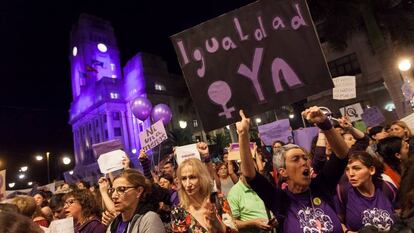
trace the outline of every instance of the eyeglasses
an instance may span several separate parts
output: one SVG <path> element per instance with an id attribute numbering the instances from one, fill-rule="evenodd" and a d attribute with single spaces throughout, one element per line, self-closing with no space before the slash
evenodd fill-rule
<path id="1" fill-rule="evenodd" d="M 64 206 L 68 206 L 68 207 L 74 204 L 77 200 L 73 198 L 71 199 L 69 199 L 64 202 Z"/>
<path id="2" fill-rule="evenodd" d="M 109 188 L 108 190 L 108 194 L 111 195 L 116 192 L 119 195 L 123 195 L 129 191 L 127 190 L 130 190 L 136 188 L 135 186 L 118 186 L 120 187 L 113 188 Z"/>

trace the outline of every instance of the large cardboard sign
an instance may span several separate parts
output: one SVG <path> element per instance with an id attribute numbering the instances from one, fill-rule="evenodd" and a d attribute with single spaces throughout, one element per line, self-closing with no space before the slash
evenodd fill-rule
<path id="1" fill-rule="evenodd" d="M 385 118 L 381 111 L 377 106 L 373 106 L 364 110 L 363 114 L 361 115 L 362 119 L 368 127 L 376 126 L 380 125 L 385 122 L 386 119 Z"/>
<path id="2" fill-rule="evenodd" d="M 345 100 L 349 99 L 356 98 L 356 83 L 355 76 L 341 76 L 333 79 L 334 84 L 335 86 L 333 89 L 333 99 L 340 100 Z"/>
<path id="3" fill-rule="evenodd" d="M 311 95 L 333 87 L 332 79 L 328 70 L 305 0 L 288 1 L 260 0 L 184 31 L 171 37 L 174 46 L 190 93 L 203 123 L 204 129 L 208 131 L 236 122 L 239 118 L 238 111 L 242 109 L 250 116 L 301 100 Z"/>
<path id="4" fill-rule="evenodd" d="M 191 158 L 195 158 L 200 159 L 200 154 L 197 148 L 197 144 L 191 144 L 187 145 L 178 147 L 175 148 L 176 160 L 176 161 L 178 165 L 182 163 L 185 160 Z"/>
<path id="5" fill-rule="evenodd" d="M 270 123 L 258 126 L 258 132 L 259 130 L 261 140 L 266 144 L 264 145 L 272 145 L 273 142 L 278 140 L 279 141 L 283 141 L 284 143 L 288 143 L 292 138 L 292 131 L 291 131 L 289 119 L 284 119 L 276 121 Z"/>
<path id="6" fill-rule="evenodd" d="M 141 148 L 145 151 L 147 151 L 157 146 L 162 143 L 162 142 L 168 138 L 163 124 L 161 120 L 152 125 L 148 128 L 141 132 L 139 135 L 141 146 Z"/>
<path id="7" fill-rule="evenodd" d="M 354 122 L 362 119 L 361 114 L 362 116 L 363 111 L 362 107 L 360 103 L 356 103 L 356 104 L 349 105 L 341 108 L 339 109 L 341 113 L 342 116 L 348 116 L 352 122 Z"/>

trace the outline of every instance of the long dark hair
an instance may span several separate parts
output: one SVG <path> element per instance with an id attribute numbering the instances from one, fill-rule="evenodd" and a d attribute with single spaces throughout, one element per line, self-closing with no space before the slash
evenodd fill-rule
<path id="1" fill-rule="evenodd" d="M 401 162 L 396 156 L 397 153 L 400 153 L 402 145 L 402 139 L 398 137 L 395 136 L 391 136 L 380 140 L 377 145 L 377 153 L 383 158 L 384 162 L 388 165 L 394 170 L 401 174 Z"/>
<path id="2" fill-rule="evenodd" d="M 402 176 L 400 186 L 400 190 L 398 198 L 398 203 L 402 210 L 401 213 L 403 218 L 407 218 L 410 216 L 407 216 L 414 207 L 414 187 L 413 183 L 414 177 L 414 157 L 410 157 L 405 167 L 406 167 Z M 411 215 L 413 214 L 412 212 Z"/>

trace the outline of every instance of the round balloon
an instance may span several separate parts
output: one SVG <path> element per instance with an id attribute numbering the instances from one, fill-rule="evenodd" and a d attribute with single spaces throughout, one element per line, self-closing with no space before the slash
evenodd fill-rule
<path id="1" fill-rule="evenodd" d="M 151 113 L 152 108 L 152 104 L 151 103 L 147 98 L 143 97 L 138 97 L 134 99 L 131 104 L 131 109 L 134 116 L 140 120 L 143 121 L 147 119 Z"/>
<path id="2" fill-rule="evenodd" d="M 172 117 L 172 113 L 168 105 L 164 104 L 157 104 L 152 110 L 151 114 L 152 118 L 153 121 L 156 122 L 160 120 L 162 120 L 163 124 L 166 125 L 171 121 Z"/>

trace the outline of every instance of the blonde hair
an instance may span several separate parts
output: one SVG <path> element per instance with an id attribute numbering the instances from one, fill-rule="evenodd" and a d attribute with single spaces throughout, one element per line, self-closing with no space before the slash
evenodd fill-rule
<path id="1" fill-rule="evenodd" d="M 397 121 L 392 122 L 391 126 L 392 125 L 397 125 L 402 128 L 406 131 L 406 137 L 409 138 L 412 136 L 413 136 L 413 134 L 410 128 L 409 127 L 404 121 L 399 120 Z"/>
<path id="2" fill-rule="evenodd" d="M 185 190 L 182 186 L 182 171 L 184 167 L 191 166 L 194 174 L 198 178 L 198 182 L 200 186 L 199 193 L 202 197 L 207 198 L 211 193 L 213 189 L 213 182 L 209 172 L 205 164 L 203 164 L 199 159 L 191 158 L 182 162 L 179 166 L 176 173 L 181 186 L 181 187 L 178 191 L 179 198 L 180 200 L 180 204 L 184 209 L 188 209 L 191 204 L 192 204 L 188 195 Z"/>

